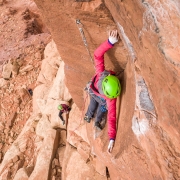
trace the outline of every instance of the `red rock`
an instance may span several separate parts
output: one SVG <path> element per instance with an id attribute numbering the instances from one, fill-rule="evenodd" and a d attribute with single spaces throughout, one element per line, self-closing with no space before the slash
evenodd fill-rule
<path id="1" fill-rule="evenodd" d="M 3 155 L 1 151 L 0 154 L 0 162 L 1 162 Z M 1 149 L 1 148 L 0 147 L 0 149 Z"/>
<path id="2" fill-rule="evenodd" d="M 12 137 L 13 139 L 14 134 L 12 130 L 10 133 L 11 138 Z"/>
<path id="3" fill-rule="evenodd" d="M 0 0 L 0 6 L 2 6 L 4 1 L 5 0 Z"/>
<path id="4" fill-rule="evenodd" d="M 2 131 L 4 129 L 4 125 L 1 121 L 0 123 L 0 130 Z"/>
<path id="5" fill-rule="evenodd" d="M 48 107 L 46 103 L 49 99 L 71 99 L 71 95 L 77 107 L 70 112 L 70 117 L 68 123 L 68 142 L 75 146 L 82 155 L 85 151 L 85 159 L 87 159 L 87 151 L 78 145 L 84 140 L 90 145 L 91 153 L 103 162 L 103 166 L 97 167 L 98 171 L 104 174 L 104 166 L 108 167 L 110 178 L 114 180 L 119 179 L 135 179 L 140 180 L 145 179 L 150 180 L 155 179 L 179 179 L 179 172 L 177 166 L 180 162 L 178 156 L 180 147 L 179 144 L 179 111 L 180 107 L 178 95 L 180 87 L 179 80 L 179 49 L 180 45 L 179 36 L 179 5 L 178 1 L 144 1 L 140 2 L 136 0 L 128 1 L 103 1 L 75 2 L 74 3 L 68 2 L 58 1 L 42 3 L 42 0 L 35 0 L 37 4 L 41 9 L 44 18 L 51 31 L 59 52 L 64 62 L 62 63 L 57 54 L 53 60 L 51 54 L 45 54 L 45 58 L 50 58 L 46 61 L 53 64 L 45 65 L 46 70 L 41 72 L 39 83 L 47 83 L 36 93 L 33 104 L 39 102 L 38 106 L 33 107 L 34 111 L 40 111 L 44 114 L 48 114 L 49 121 L 52 120 L 49 114 L 57 118 L 57 112 L 47 113 L 47 109 L 52 109 L 56 106 Z M 121 39 L 105 56 L 106 68 L 121 72 L 120 78 L 122 85 L 122 92 L 117 104 L 117 134 L 114 148 L 111 154 L 107 154 L 107 148 L 109 141 L 107 134 L 107 124 L 99 136 L 94 140 L 93 122 L 89 124 L 83 122 L 83 117 L 88 103 L 83 96 L 83 89 L 85 85 L 95 72 L 91 61 L 76 23 L 71 20 L 78 18 L 81 20 L 91 55 L 99 44 L 108 38 L 107 31 L 113 28 L 117 28 Z M 22 68 L 26 66 L 33 57 L 23 57 L 30 55 L 22 53 L 32 53 L 36 52 L 29 41 L 36 42 L 46 39 L 47 42 L 48 37 L 41 34 L 32 36 L 29 36 L 34 33 L 40 33 L 42 28 L 38 32 L 36 28 L 32 28 L 32 23 L 27 21 L 32 19 L 32 12 L 27 10 L 16 14 L 22 14 L 23 18 L 16 19 L 15 27 L 10 24 L 14 18 L 7 13 L 1 12 L 1 28 L 5 33 L 1 32 L 2 35 L 0 47 L 4 47 L 1 52 L 5 52 L 2 59 L 8 59 L 11 54 L 17 54 L 24 64 Z M 69 149 L 69 144 L 65 152 L 65 156 L 59 157 L 61 165 L 63 160 L 63 179 L 105 179 L 96 172 L 94 168 L 89 166 L 91 159 L 88 165 L 74 147 Z M 22 30 L 17 36 L 11 32 L 13 37 L 17 37 L 14 41 L 18 43 L 18 49 L 22 49 L 22 52 L 11 51 L 8 45 L 15 50 L 12 37 L 9 37 L 10 30 L 13 26 L 14 30 L 16 27 Z M 67 88 L 62 84 L 60 85 L 64 76 L 64 70 Z M 37 165 L 38 159 L 46 149 L 43 152 L 39 151 L 36 161 Z M 52 153 L 52 149 L 47 158 L 49 164 Z M 48 167 L 40 173 L 47 175 Z M 25 85 L 25 76 L 21 76 L 21 80 Z M 46 131 L 41 133 L 44 139 L 46 138 Z M 28 44 L 27 51 L 24 51 L 25 44 Z M 56 80 L 53 88 L 49 85 Z M 40 68 L 31 62 L 33 67 Z M 49 46 L 49 53 L 53 46 Z M 2 95 L 7 98 L 8 93 Z M 23 40 L 24 33 L 27 38 Z M 31 1 L 31 9 L 34 8 Z M 47 70 L 53 68 L 51 72 Z M 17 81 L 17 86 L 21 81 Z M 12 91 L 8 88 L 7 92 Z M 57 68 L 60 67 L 57 74 Z M 4 4 L 2 0 L 0 4 Z M 43 144 L 43 148 L 47 147 Z M 62 66 L 59 64 L 66 64 Z"/>
<path id="6" fill-rule="evenodd" d="M 59 166 L 59 162 L 58 159 L 54 158 L 52 162 L 52 164 L 55 166 L 53 167 L 58 166 Z"/>
<path id="7" fill-rule="evenodd" d="M 61 168 L 57 168 L 57 176 L 61 176 L 62 170 Z"/>
<path id="8" fill-rule="evenodd" d="M 35 57 L 37 60 L 41 60 L 41 56 L 42 56 L 40 52 L 39 51 L 35 53 Z"/>
<path id="9" fill-rule="evenodd" d="M 78 152 L 82 157 L 85 161 L 86 163 L 89 159 L 90 153 L 90 148 L 88 144 L 84 142 L 79 142 L 78 147 L 77 145 L 77 150 Z"/>
<path id="10" fill-rule="evenodd" d="M 46 135 L 44 137 L 43 143 L 37 157 L 36 164 L 32 173 L 29 178 L 29 180 L 35 180 L 33 179 L 39 180 L 44 179 L 48 179 L 49 174 L 49 170 L 52 160 L 52 156 L 53 158 L 55 150 L 57 147 L 58 142 L 57 144 L 58 139 L 57 138 L 57 134 L 56 130 L 52 129 L 49 128 L 46 132 Z"/>
<path id="11" fill-rule="evenodd" d="M 10 136 L 8 141 L 10 145 L 13 141 L 13 140 Z"/>
<path id="12" fill-rule="evenodd" d="M 16 60 L 15 62 L 14 60 L 12 68 L 12 74 L 14 78 L 16 75 L 18 75 L 20 65 L 19 67 L 19 65 Z"/>
<path id="13" fill-rule="evenodd" d="M 15 164 L 12 162 L 8 164 L 8 166 L 9 168 L 13 166 Z"/>
<path id="14" fill-rule="evenodd" d="M 34 68 L 33 67 L 32 65 L 27 65 L 27 66 L 19 70 L 20 73 L 22 73 L 30 71 Z"/>
<path id="15" fill-rule="evenodd" d="M 28 176 L 26 170 L 23 168 L 22 168 L 18 170 L 14 178 L 14 180 L 28 180 Z"/>
<path id="16" fill-rule="evenodd" d="M 95 168 L 98 173 L 105 177 L 106 177 L 106 167 L 102 161 L 96 158 L 96 168 Z"/>
<path id="17" fill-rule="evenodd" d="M 31 100 L 31 96 L 27 90 L 23 88 L 22 88 L 19 90 L 19 94 L 23 103 L 25 103 L 25 104 Z"/>
<path id="18" fill-rule="evenodd" d="M 34 131 L 35 133 L 35 128 L 33 126 L 30 131 L 33 133 Z"/>
<path id="19" fill-rule="evenodd" d="M 120 1 L 92 2 L 86 4 L 78 2 L 74 3 L 73 6 L 59 2 L 55 3 L 46 3 L 42 4 L 41 0 L 35 0 L 41 9 L 49 27 L 53 27 L 50 31 L 55 35 L 54 39 L 60 54 L 65 63 L 66 84 L 77 106 L 83 110 L 82 116 L 85 114 L 83 93 L 82 89 L 95 72 L 88 53 L 84 44 L 76 23 L 70 19 L 78 17 L 82 22 L 86 39 L 92 56 L 95 49 L 101 42 L 107 40 L 108 36 L 106 31 L 115 27 L 118 31 L 122 40 L 114 46 L 114 48 L 105 55 L 106 68 L 119 72 L 123 71 L 121 78 L 122 88 L 120 103 L 117 103 L 117 112 L 118 116 L 117 127 L 117 133 L 115 145 L 111 155 L 107 154 L 108 139 L 107 124 L 101 136 L 94 140 L 94 133 L 91 127 L 93 124 L 88 125 L 82 129 L 88 129 L 83 133 L 77 128 L 80 121 L 79 115 L 77 126 L 74 125 L 75 117 L 69 123 L 68 142 L 77 147 L 79 142 L 74 136 L 72 137 L 69 132 L 74 132 L 73 129 L 76 128 L 75 133 L 81 137 L 87 134 L 90 146 L 93 151 L 108 167 L 112 178 L 131 179 L 152 179 L 155 177 L 162 179 L 165 177 L 169 178 L 169 166 L 164 164 L 164 156 L 158 152 L 165 151 L 168 158 L 172 152 L 176 152 L 180 148 L 179 143 L 179 131 L 180 127 L 178 114 L 180 106 L 177 96 L 179 93 L 180 85 L 178 80 L 179 74 L 179 29 L 178 27 L 179 17 L 178 2 L 167 3 L 158 1 L 156 4 L 152 1 L 139 3 L 135 0 L 129 1 Z M 63 14 L 64 10 L 67 13 L 58 18 L 59 11 Z M 164 165 L 163 170 L 158 166 L 159 162 Z M 178 177 L 176 171 L 175 176 L 172 172 L 170 176 Z M 55 21 L 49 21 L 53 17 L 57 17 Z M 57 26 L 57 22 L 62 23 L 61 27 Z M 47 11 L 51 6 L 51 14 Z M 92 15 L 86 15 L 87 11 Z M 151 18 L 148 12 L 152 12 Z M 173 36 L 177 41 L 172 40 Z M 176 147 L 173 148 L 169 143 Z M 140 80 L 137 75 L 141 76 Z M 66 15 L 71 15 L 71 18 Z M 160 41 L 159 37 L 163 38 Z M 158 146 L 163 143 L 164 145 Z M 115 23 L 112 19 L 115 19 Z"/>
<path id="20" fill-rule="evenodd" d="M 56 168 L 55 167 L 55 164 L 53 162 L 52 164 L 52 169 Z"/>
<path id="21" fill-rule="evenodd" d="M 4 131 L 5 135 L 8 135 L 9 129 L 6 128 Z"/>
<path id="22" fill-rule="evenodd" d="M 12 72 L 12 65 L 13 64 L 9 63 L 3 66 L 3 70 L 2 74 L 3 78 L 7 80 L 10 79 Z"/>
<path id="23" fill-rule="evenodd" d="M 67 144 L 66 149 L 64 156 L 62 170 L 62 178 L 65 179 L 89 179 L 87 178 L 92 179 L 94 178 L 95 171 L 92 165 L 86 163 L 79 153 L 76 150 L 76 149 L 71 146 L 72 145 Z"/>
<path id="24" fill-rule="evenodd" d="M 60 143 L 58 144 L 61 144 L 65 145 L 66 143 L 67 134 L 66 136 L 67 132 L 66 130 L 61 130 L 60 133 Z"/>
<path id="25" fill-rule="evenodd" d="M 55 167 L 52 171 L 52 175 L 55 176 L 56 174 L 57 173 Z"/>
<path id="26" fill-rule="evenodd" d="M 11 175 L 9 169 L 7 169 L 1 174 L 0 179 L 5 180 L 7 180 L 11 178 Z"/>
<path id="27" fill-rule="evenodd" d="M 8 127 L 12 127 L 15 120 L 17 116 L 17 112 L 11 112 L 11 114 L 7 121 L 7 125 Z"/>
<path id="28" fill-rule="evenodd" d="M 23 160 L 24 159 L 24 155 L 22 154 L 19 155 L 20 160 Z"/>
<path id="29" fill-rule="evenodd" d="M 3 78 L 0 78 L 0 88 L 2 88 L 6 86 L 7 85 L 7 81 Z"/>
<path id="30" fill-rule="evenodd" d="M 11 166 L 11 176 L 14 177 L 16 174 L 18 170 L 19 169 L 23 167 L 24 161 L 25 160 L 21 160 L 14 162 L 14 164 L 12 168 Z M 15 178 L 13 178 L 13 179 L 14 179 Z"/>
<path id="31" fill-rule="evenodd" d="M 59 147 L 57 153 L 58 153 L 59 161 L 59 166 L 62 167 L 64 157 L 64 153 L 66 148 L 64 145 L 63 147 Z"/>
<path id="32" fill-rule="evenodd" d="M 10 14 L 13 15 L 17 12 L 17 10 L 11 7 L 8 9 Z"/>
<path id="33" fill-rule="evenodd" d="M 12 161 L 13 161 L 13 163 L 17 162 L 19 160 L 19 156 L 15 156 Z"/>
<path id="34" fill-rule="evenodd" d="M 2 149 L 3 145 L 4 144 L 0 143 L 0 149 Z M 0 159 L 1 159 L 1 158 L 0 157 Z"/>

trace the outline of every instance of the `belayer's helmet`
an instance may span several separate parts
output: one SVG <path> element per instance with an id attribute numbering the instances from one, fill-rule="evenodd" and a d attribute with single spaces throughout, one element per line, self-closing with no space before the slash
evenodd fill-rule
<path id="1" fill-rule="evenodd" d="M 119 80 L 116 76 L 110 75 L 109 75 L 105 77 L 102 82 L 102 89 L 106 97 L 107 97 L 111 99 L 113 99 L 120 95 L 121 90 L 121 86 Z"/>
<path id="2" fill-rule="evenodd" d="M 62 110 L 63 109 L 62 105 L 59 105 L 58 108 L 58 110 Z"/>

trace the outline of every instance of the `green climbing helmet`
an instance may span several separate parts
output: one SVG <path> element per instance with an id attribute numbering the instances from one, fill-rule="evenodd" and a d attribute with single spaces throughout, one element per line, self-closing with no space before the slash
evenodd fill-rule
<path id="1" fill-rule="evenodd" d="M 58 110 L 62 110 L 63 109 L 62 105 L 58 105 Z"/>
<path id="2" fill-rule="evenodd" d="M 109 75 L 105 77 L 102 82 L 102 89 L 106 97 L 110 98 L 111 99 L 115 98 L 120 95 L 121 90 L 121 86 L 118 78 L 112 75 Z"/>

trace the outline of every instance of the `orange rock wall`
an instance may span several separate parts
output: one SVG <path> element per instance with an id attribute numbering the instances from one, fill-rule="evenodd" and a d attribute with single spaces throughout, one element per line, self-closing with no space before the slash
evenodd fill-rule
<path id="1" fill-rule="evenodd" d="M 107 33 L 109 29 L 117 28 L 122 40 L 111 50 L 105 55 L 106 63 L 106 68 L 114 70 L 118 73 L 122 84 L 122 93 L 120 99 L 117 127 L 118 131 L 115 146 L 112 155 L 108 155 L 106 152 L 108 142 L 106 128 L 105 131 L 105 136 L 94 140 L 92 136 L 89 136 L 90 143 L 95 147 L 95 153 L 103 162 L 108 167 L 111 179 L 126 179 L 130 180 L 155 179 L 180 179 L 180 143 L 179 139 L 180 119 L 180 105 L 178 96 L 180 87 L 179 76 L 180 58 L 180 37 L 179 30 L 180 10 L 180 5 L 178 1 L 162 1 L 152 0 L 140 1 L 134 0 L 120 1 L 96 0 L 87 2 L 67 0 L 66 1 L 60 0 L 51 1 L 45 0 L 35 0 L 43 15 L 44 21 L 50 31 L 65 65 L 66 84 L 71 94 L 74 101 L 81 110 L 83 106 L 83 89 L 88 80 L 93 76 L 94 70 L 93 66 L 77 25 L 75 20 L 80 19 L 88 45 L 89 50 L 92 56 L 96 47 L 108 37 Z"/>

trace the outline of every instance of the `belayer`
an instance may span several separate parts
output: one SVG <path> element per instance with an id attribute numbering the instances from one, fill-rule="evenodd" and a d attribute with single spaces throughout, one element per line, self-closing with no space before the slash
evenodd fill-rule
<path id="1" fill-rule="evenodd" d="M 62 121 L 63 125 L 65 124 L 65 121 L 62 115 L 65 111 L 66 114 L 68 114 L 71 109 L 68 105 L 64 104 L 60 104 L 59 106 L 58 104 L 59 116 Z"/>
<path id="2" fill-rule="evenodd" d="M 113 30 L 109 32 L 109 38 L 103 43 L 95 50 L 94 55 L 95 70 L 96 72 L 94 76 L 90 82 L 87 88 L 90 95 L 90 103 L 84 118 L 89 124 L 91 120 L 94 116 L 96 110 L 97 112 L 95 120 L 95 126 L 101 129 L 102 129 L 101 122 L 104 115 L 106 111 L 108 111 L 107 115 L 108 129 L 109 143 L 108 148 L 108 152 L 111 152 L 113 148 L 116 136 L 116 100 L 119 95 L 120 95 L 121 90 L 121 86 L 118 78 L 116 77 L 114 72 L 105 70 L 104 60 L 104 56 L 105 52 L 112 48 L 117 41 L 118 43 L 118 34 L 117 30 Z"/>

